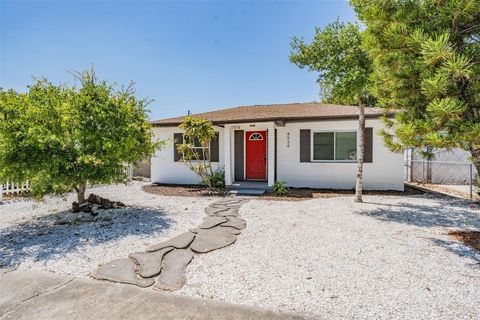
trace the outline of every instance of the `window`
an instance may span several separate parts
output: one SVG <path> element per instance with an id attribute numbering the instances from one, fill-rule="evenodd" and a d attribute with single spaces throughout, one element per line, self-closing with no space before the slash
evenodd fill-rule
<path id="1" fill-rule="evenodd" d="M 194 139 L 193 144 L 192 142 L 193 146 L 192 151 L 196 152 L 198 155 L 198 160 L 205 160 L 204 155 L 203 149 L 201 144 L 199 140 L 198 139 Z M 210 147 L 207 147 L 205 151 L 205 152 L 209 152 Z M 186 140 L 185 142 L 187 142 Z M 185 137 L 184 138 L 185 140 Z"/>
<path id="2" fill-rule="evenodd" d="M 250 141 L 254 141 L 263 140 L 263 136 L 259 133 L 252 133 L 249 138 Z"/>
<path id="3" fill-rule="evenodd" d="M 357 136 L 356 132 L 349 132 L 340 131 L 336 132 L 313 132 L 313 160 L 320 161 L 355 161 L 357 158 Z"/>

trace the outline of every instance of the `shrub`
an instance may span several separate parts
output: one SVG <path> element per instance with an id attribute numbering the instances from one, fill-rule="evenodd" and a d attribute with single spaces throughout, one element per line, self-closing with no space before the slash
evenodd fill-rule
<path id="1" fill-rule="evenodd" d="M 480 195 L 480 177 L 477 173 L 473 178 L 472 185 L 473 183 L 473 188 L 474 192 L 475 192 Z"/>
<path id="2" fill-rule="evenodd" d="M 286 186 L 286 182 L 284 181 L 278 181 L 274 183 L 273 188 L 273 192 L 277 195 L 284 195 L 288 193 L 288 189 Z"/>
<path id="3" fill-rule="evenodd" d="M 223 170 L 219 170 L 215 171 L 211 174 L 202 178 L 202 184 L 213 188 L 223 188 L 224 184 L 225 174 Z"/>

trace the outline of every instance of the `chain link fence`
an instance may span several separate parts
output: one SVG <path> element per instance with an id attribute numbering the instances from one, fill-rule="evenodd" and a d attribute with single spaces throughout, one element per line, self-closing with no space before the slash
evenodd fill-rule
<path id="1" fill-rule="evenodd" d="M 413 183 L 437 185 L 444 188 L 454 191 L 468 194 L 471 199 L 473 198 L 475 192 L 477 191 L 474 182 L 475 178 L 478 174 L 475 167 L 470 161 L 456 161 L 436 160 L 443 157 L 435 157 L 435 160 L 415 159 L 413 158 L 411 153 L 406 153 L 405 160 L 405 181 Z"/>

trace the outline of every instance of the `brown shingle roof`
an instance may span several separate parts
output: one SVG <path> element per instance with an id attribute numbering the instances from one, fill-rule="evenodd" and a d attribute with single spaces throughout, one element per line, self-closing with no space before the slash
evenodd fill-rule
<path id="1" fill-rule="evenodd" d="M 358 117 L 358 107 L 354 106 L 346 106 L 315 103 L 293 103 L 289 104 L 283 104 L 261 105 L 245 106 L 223 109 L 210 112 L 195 114 L 193 116 L 206 119 L 218 125 L 233 123 L 276 121 L 299 121 L 303 120 L 308 121 L 326 119 L 354 119 Z M 180 124 L 185 116 L 152 121 L 152 124 L 156 126 L 175 126 Z M 383 114 L 383 110 L 376 108 L 366 108 L 366 117 L 377 117 Z"/>

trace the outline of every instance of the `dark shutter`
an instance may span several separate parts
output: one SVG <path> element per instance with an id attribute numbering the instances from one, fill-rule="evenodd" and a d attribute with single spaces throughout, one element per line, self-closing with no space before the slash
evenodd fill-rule
<path id="1" fill-rule="evenodd" d="M 373 161 L 373 128 L 369 127 L 368 127 L 366 128 L 365 129 L 365 135 L 364 154 L 364 163 L 372 163 Z"/>
<path id="2" fill-rule="evenodd" d="M 277 179 L 277 144 L 278 146 L 277 139 L 277 129 L 275 129 L 274 134 L 274 142 L 275 146 L 274 151 L 274 180 L 276 183 Z"/>
<path id="3" fill-rule="evenodd" d="M 235 130 L 234 133 L 234 170 L 235 176 L 234 174 L 235 181 L 240 181 L 244 180 L 244 131 L 242 130 Z"/>
<path id="4" fill-rule="evenodd" d="M 182 155 L 178 152 L 177 147 L 178 145 L 183 143 L 183 134 L 181 133 L 174 133 L 174 161 L 177 162 L 181 159 Z"/>
<path id="5" fill-rule="evenodd" d="M 307 129 L 301 129 L 300 132 L 300 162 L 311 162 L 311 130 Z"/>
<path id="6" fill-rule="evenodd" d="M 217 132 L 216 136 L 210 142 L 210 152 L 211 162 L 219 162 L 219 133 Z"/>

